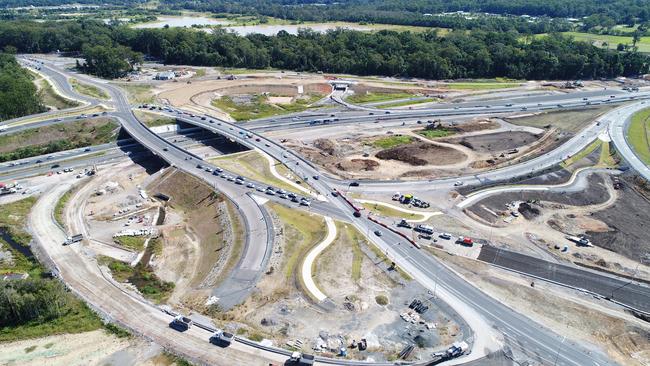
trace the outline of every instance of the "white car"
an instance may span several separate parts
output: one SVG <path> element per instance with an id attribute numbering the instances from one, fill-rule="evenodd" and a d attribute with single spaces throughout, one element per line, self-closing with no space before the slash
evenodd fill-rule
<path id="1" fill-rule="evenodd" d="M 454 183 L 454 186 L 462 186 L 464 183 L 462 181 L 458 181 Z"/>
<path id="2" fill-rule="evenodd" d="M 252 183 L 250 182 L 246 184 L 247 188 L 255 188 L 255 185 Z"/>

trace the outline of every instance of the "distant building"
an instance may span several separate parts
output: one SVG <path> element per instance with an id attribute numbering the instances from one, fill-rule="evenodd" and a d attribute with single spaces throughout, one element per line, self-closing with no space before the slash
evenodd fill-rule
<path id="1" fill-rule="evenodd" d="M 175 78 L 176 76 L 174 72 L 172 71 L 164 71 L 166 72 L 161 72 L 156 74 L 155 77 L 156 80 L 171 80 Z"/>

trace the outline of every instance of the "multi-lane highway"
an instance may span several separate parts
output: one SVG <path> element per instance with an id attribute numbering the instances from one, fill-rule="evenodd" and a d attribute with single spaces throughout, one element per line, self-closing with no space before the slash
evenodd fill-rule
<path id="1" fill-rule="evenodd" d="M 433 289 L 471 326 L 474 335 L 471 354 L 456 361 L 463 362 L 477 359 L 500 347 L 499 333 L 514 337 L 531 346 L 525 352 L 533 362 L 563 365 L 607 365 L 612 363 L 606 356 L 576 344 L 566 348 L 563 338 L 504 305 L 474 287 L 434 258 L 423 253 L 396 234 L 384 230 L 383 237 L 372 236 L 368 238 L 401 267 L 428 288 Z M 236 271 L 244 277 L 233 277 L 229 285 L 233 289 L 252 287 L 259 274 L 264 268 L 273 244 L 272 228 L 264 210 L 254 198 L 251 190 L 219 178 L 203 169 L 197 169 L 196 165 L 210 166 L 182 147 L 155 134 L 136 119 L 122 90 L 114 86 L 83 75 L 74 76 L 102 88 L 110 94 L 116 117 L 126 132 L 152 152 L 174 166 L 210 183 L 236 203 L 245 221 L 247 236 L 243 259 Z M 429 188 L 450 185 L 459 180 L 468 183 L 481 183 L 529 173 L 549 167 L 579 151 L 621 116 L 620 109 L 611 112 L 551 153 L 521 164 L 474 176 L 427 182 L 363 182 L 363 189 L 373 191 Z M 260 149 L 283 163 L 301 177 L 313 177 L 322 175 L 318 169 L 298 155 L 242 126 L 262 130 L 270 128 L 269 121 L 258 121 L 240 125 L 234 125 L 212 118 L 203 118 L 177 114 L 177 118 L 230 138 L 247 146 Z M 598 93 L 589 96 L 571 95 L 564 99 L 560 107 L 554 98 L 507 102 L 504 106 L 457 105 L 425 110 L 390 111 L 382 116 L 384 120 L 484 113 L 502 113 L 525 110 L 537 110 L 585 105 L 585 99 L 600 98 L 607 94 Z M 325 197 L 329 197 L 329 202 L 320 205 L 322 211 L 352 223 L 364 234 L 384 229 L 366 218 L 357 218 L 352 215 L 352 209 L 343 201 L 328 194 L 336 187 L 347 186 L 349 182 L 338 181 L 328 177 L 310 179 L 311 185 Z M 63 93 L 76 94 L 67 84 L 67 71 L 42 63 L 41 72 L 47 74 Z M 379 120 L 377 116 L 365 111 L 337 118 L 331 123 L 362 123 Z M 647 98 L 650 94 L 644 92 L 632 95 L 616 96 L 607 100 Z M 309 123 L 303 120 L 291 118 L 291 124 L 302 127 Z M 70 280 L 65 273 L 62 279 Z M 101 309 L 103 304 L 93 304 Z"/>

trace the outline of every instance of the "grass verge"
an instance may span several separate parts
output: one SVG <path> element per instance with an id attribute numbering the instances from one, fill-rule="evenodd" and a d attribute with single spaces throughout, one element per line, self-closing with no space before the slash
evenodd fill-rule
<path id="1" fill-rule="evenodd" d="M 247 152 L 232 154 L 215 158 L 209 160 L 210 162 L 219 166 L 224 169 L 247 178 L 289 191 L 302 194 L 302 192 L 293 186 L 277 178 L 272 174 L 267 160 L 256 151 L 247 151 Z M 274 160 L 278 165 L 280 164 Z"/>
<path id="2" fill-rule="evenodd" d="M 164 116 L 154 113 L 146 112 L 137 110 L 133 112 L 137 118 L 144 124 L 149 127 L 153 127 L 165 125 L 176 124 L 176 119 L 174 118 Z"/>
<path id="3" fill-rule="evenodd" d="M 11 258 L 0 261 L 0 273 L 27 273 L 33 277 L 37 277 L 41 274 L 42 269 L 32 254 L 29 245 L 32 239 L 30 234 L 25 229 L 26 218 L 36 201 L 36 197 L 30 197 L 0 206 L 0 250 L 9 254 Z"/>
<path id="4" fill-rule="evenodd" d="M 377 106 L 377 108 L 382 109 L 387 109 L 397 107 L 416 105 L 420 104 L 433 102 L 437 100 L 436 98 L 424 98 L 422 99 L 414 100 L 410 100 L 397 102 L 384 104 Z"/>
<path id="5" fill-rule="evenodd" d="M 447 137 L 454 134 L 454 132 L 444 128 L 437 128 L 433 129 L 426 129 L 416 132 L 420 135 L 426 138 L 431 139 L 439 138 L 443 137 Z"/>
<path id="6" fill-rule="evenodd" d="M 128 282 L 135 286 L 144 297 L 156 303 L 162 303 L 168 299 L 175 287 L 174 283 L 160 280 L 149 265 L 140 262 L 134 268 L 125 263 L 108 257 L 103 256 L 99 258 L 98 262 L 107 266 L 111 272 L 114 279 L 120 282 Z"/>
<path id="7" fill-rule="evenodd" d="M 96 86 L 80 82 L 76 79 L 72 78 L 70 80 L 70 84 L 74 90 L 81 94 L 98 99 L 105 100 L 110 99 L 108 94 Z"/>
<path id="8" fill-rule="evenodd" d="M 374 214 L 386 217 L 397 218 L 401 218 L 415 220 L 419 220 L 424 218 L 424 216 L 419 214 L 408 213 L 397 210 L 388 206 L 374 203 L 363 203 L 362 206 L 370 211 Z"/>
<path id="9" fill-rule="evenodd" d="M 138 252 L 144 248 L 144 244 L 146 240 L 146 238 L 142 236 L 120 236 L 118 237 L 114 237 L 113 240 L 115 243 L 124 247 L 134 250 Z"/>
<path id="10" fill-rule="evenodd" d="M 41 78 L 37 75 L 35 81 L 36 84 L 39 89 L 39 96 L 41 100 L 44 105 L 52 107 L 59 110 L 64 109 L 76 107 L 80 105 L 79 103 L 73 100 L 68 99 L 57 93 L 49 82 L 45 79 Z"/>
<path id="11" fill-rule="evenodd" d="M 117 140 L 118 124 L 111 119 L 103 118 L 81 120 L 69 123 L 62 123 L 24 130 L 19 132 L 0 136 L 0 162 L 15 160 L 46 154 L 110 142 Z"/>
<path id="12" fill-rule="evenodd" d="M 128 83 L 114 83 L 118 86 L 126 91 L 128 98 L 131 103 L 141 104 L 148 103 L 155 103 L 155 96 L 152 91 L 152 87 L 148 85 Z"/>
<path id="13" fill-rule="evenodd" d="M 410 98 L 414 96 L 414 95 L 410 93 L 400 92 L 393 93 L 379 92 L 367 92 L 365 93 L 354 94 L 345 99 L 350 103 L 356 104 L 369 103 L 388 101 L 400 99 Z"/>
<path id="14" fill-rule="evenodd" d="M 567 168 L 586 157 L 593 152 L 599 147 L 601 146 L 602 140 L 596 140 L 579 152 L 560 163 L 563 168 Z"/>
<path id="15" fill-rule="evenodd" d="M 637 155 L 646 165 L 650 165 L 650 108 L 636 112 L 633 116 L 627 132 L 627 138 L 630 144 Z"/>

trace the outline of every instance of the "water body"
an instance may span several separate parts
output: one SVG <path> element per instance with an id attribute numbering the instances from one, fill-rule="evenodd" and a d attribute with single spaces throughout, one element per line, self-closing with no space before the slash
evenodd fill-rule
<path id="1" fill-rule="evenodd" d="M 362 31 L 370 31 L 372 28 L 350 24 L 343 25 L 339 24 L 331 23 L 287 25 L 261 25 L 227 26 L 231 23 L 226 20 L 220 20 L 199 16 L 193 16 L 167 17 L 161 16 L 157 21 L 148 23 L 137 24 L 132 27 L 137 28 L 162 28 L 166 26 L 173 27 L 190 27 L 193 25 L 221 25 L 225 29 L 236 33 L 243 36 L 256 33 L 270 36 L 275 35 L 281 31 L 285 31 L 291 34 L 297 34 L 300 28 L 308 28 L 318 32 L 324 32 L 335 29 L 339 27 L 347 29 Z M 207 32 L 213 31 L 209 28 L 200 29 Z"/>
<path id="2" fill-rule="evenodd" d="M 155 22 L 137 24 L 132 27 L 137 28 L 162 28 L 166 26 L 173 27 L 190 27 L 193 25 L 222 25 L 231 24 L 227 21 L 214 19 L 206 17 L 198 16 L 182 16 L 178 17 L 164 16 L 160 16 Z"/>

